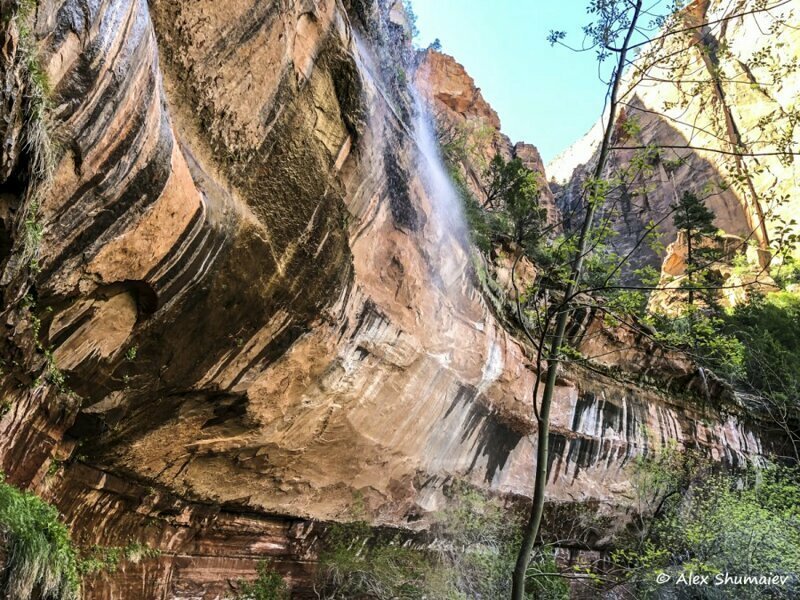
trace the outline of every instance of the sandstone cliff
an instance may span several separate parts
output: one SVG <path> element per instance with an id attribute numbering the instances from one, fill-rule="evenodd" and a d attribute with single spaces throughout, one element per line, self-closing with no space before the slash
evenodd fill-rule
<path id="1" fill-rule="evenodd" d="M 219 598 L 268 555 L 301 588 L 308 583 L 318 521 L 346 519 L 357 496 L 372 523 L 420 528 L 443 501 L 442 487 L 457 477 L 496 493 L 525 496 L 531 484 L 532 439 L 530 351 L 498 322 L 473 278 L 463 226 L 432 183 L 444 168 L 421 150 L 422 125 L 410 76 L 415 59 L 398 3 L 324 0 L 293 2 L 186 0 L 42 0 L 23 30 L 5 23 L 5 124 L 3 155 L 3 407 L 0 425 L 0 467 L 14 483 L 36 489 L 57 504 L 81 544 L 115 544 L 136 539 L 162 551 L 159 556 L 85 583 L 86 598 Z M 664 389 L 687 390 L 696 378 L 692 365 L 609 331 L 592 331 L 584 343 L 633 347 L 604 366 L 629 373 L 617 379 L 577 370 L 561 379 L 554 410 L 551 503 L 591 502 L 607 510 L 625 503 L 630 458 L 668 439 L 704 448 L 717 459 L 738 462 L 763 455 L 767 442 L 735 415 L 723 416 L 647 384 L 657 378 Z M 484 119 L 497 133 L 497 117 L 449 58 L 431 54 L 415 76 L 456 120 Z M 492 147 L 543 169 L 534 148 L 510 143 L 497 134 Z M 21 118 L 21 103 L 47 77 L 40 120 Z M 42 66 L 36 78 L 27 74 L 26 51 Z"/>
<path id="2" fill-rule="evenodd" d="M 730 3 L 713 0 L 695 0 L 679 13 L 673 28 L 680 33 L 661 38 L 643 49 L 627 75 L 627 90 L 621 96 L 622 119 L 631 125 L 618 130 L 613 144 L 618 147 L 608 173 L 630 165 L 649 146 L 661 149 L 647 158 L 651 166 L 633 181 L 614 210 L 619 249 L 623 254 L 631 249 L 651 221 L 657 224 L 664 247 L 674 241 L 676 234 L 669 208 L 685 190 L 707 198 L 707 205 L 716 215 L 715 224 L 721 229 L 762 247 L 780 245 L 782 228 L 797 215 L 800 180 L 795 149 L 800 141 L 797 119 L 798 64 L 800 49 L 797 31 L 799 15 L 793 2 L 762 3 L 751 1 Z M 560 208 L 567 213 L 579 200 L 581 183 L 602 134 L 599 123 L 586 137 L 546 166 L 553 178 Z M 647 251 L 638 253 L 634 266 L 648 264 L 658 267 L 663 256 Z"/>
<path id="3" fill-rule="evenodd" d="M 424 52 L 416 73 L 416 85 L 427 101 L 438 126 L 440 141 L 446 143 L 458 140 L 464 147 L 464 155 L 461 159 L 461 169 L 471 191 L 481 200 L 485 200 L 486 192 L 485 172 L 492 158 L 498 154 L 506 160 L 519 157 L 524 166 L 538 174 L 542 183 L 540 202 L 546 208 L 548 221 L 551 225 L 559 223 L 560 215 L 551 191 L 546 184 L 547 178 L 543 161 L 535 146 L 521 141 L 514 144 L 502 131 L 499 117 L 483 97 L 480 90 L 461 64 L 454 57 L 429 49 Z"/>

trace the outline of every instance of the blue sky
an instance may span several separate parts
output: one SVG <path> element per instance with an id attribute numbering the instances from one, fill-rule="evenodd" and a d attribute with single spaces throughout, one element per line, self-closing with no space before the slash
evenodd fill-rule
<path id="1" fill-rule="evenodd" d="M 552 29 L 568 31 L 568 40 L 578 45 L 582 39 L 581 27 L 591 20 L 586 13 L 586 0 L 411 0 L 419 31 L 418 45 L 425 47 L 436 38 L 440 38 L 444 52 L 453 56 L 466 67 L 487 100 L 499 114 L 504 132 L 514 141 L 524 141 L 537 145 L 546 163 L 586 133 L 601 115 L 606 89 L 597 76 L 597 65 L 594 52 L 574 53 L 563 47 L 551 47 L 545 38 Z"/>

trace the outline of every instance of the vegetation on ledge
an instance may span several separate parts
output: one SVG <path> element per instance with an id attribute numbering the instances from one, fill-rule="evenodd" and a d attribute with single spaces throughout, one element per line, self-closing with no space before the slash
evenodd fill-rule
<path id="1" fill-rule="evenodd" d="M 376 530 L 363 521 L 334 525 L 326 537 L 320 559 L 320 578 L 317 588 L 323 599 L 336 600 L 349 598 L 467 600 L 479 598 L 505 598 L 510 592 L 509 570 L 513 564 L 522 529 L 521 515 L 500 501 L 458 482 L 448 490 L 449 506 L 437 514 L 425 540 L 410 540 L 399 532 Z M 568 580 L 557 574 L 552 549 L 548 547 L 529 566 L 530 584 L 529 598 L 560 600 L 568 598 Z"/>
<path id="2" fill-rule="evenodd" d="M 57 510 L 32 493 L 21 491 L 0 479 L 0 549 L 5 555 L 5 564 L 0 572 L 0 591 L 6 600 L 28 600 L 35 597 L 44 600 L 76 600 L 79 595 L 79 561 L 66 526 L 61 522 Z"/>

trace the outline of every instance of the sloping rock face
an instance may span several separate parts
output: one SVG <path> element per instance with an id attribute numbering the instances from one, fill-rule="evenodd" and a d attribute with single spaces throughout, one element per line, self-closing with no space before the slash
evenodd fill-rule
<path id="1" fill-rule="evenodd" d="M 694 0 L 680 14 L 675 27 L 684 33 L 668 36 L 645 49 L 628 76 L 628 92 L 622 95 L 622 117 L 635 126 L 617 130 L 613 145 L 618 148 L 608 172 L 634 164 L 634 155 L 649 145 L 661 148 L 659 155 L 648 155 L 649 168 L 632 183 L 614 209 L 621 213 L 616 222 L 621 253 L 629 251 L 652 220 L 657 224 L 665 246 L 675 241 L 676 234 L 669 208 L 687 190 L 703 197 L 716 216 L 715 224 L 727 233 L 738 235 L 764 247 L 781 239 L 779 229 L 799 212 L 800 173 L 794 152 L 800 142 L 797 115 L 796 91 L 800 88 L 800 39 L 797 32 L 800 17 L 793 2 L 761 3 L 754 0 L 732 3 L 715 0 Z M 555 179 L 559 206 L 566 213 L 579 202 L 582 181 L 603 132 L 598 125 L 590 134 L 546 167 Z M 659 265 L 662 257 L 653 252 L 642 252 L 632 266 Z M 659 64 L 643 75 L 639 70 L 654 62 Z M 737 158 L 735 153 L 745 151 L 745 156 Z"/>
<path id="2" fill-rule="evenodd" d="M 159 556 L 85 583 L 87 598 L 221 598 L 232 591 L 238 578 L 254 575 L 258 560 L 270 556 L 299 589 L 309 588 L 315 521 L 347 519 L 356 497 L 372 523 L 423 528 L 426 516 L 443 505 L 442 487 L 456 477 L 497 493 L 524 495 L 532 484 L 531 353 L 498 323 L 473 281 L 465 232 L 431 183 L 444 174 L 440 163 L 419 151 L 425 119 L 416 119 L 412 93 L 398 69 L 411 68 L 413 55 L 396 3 L 315 1 L 283 2 L 188 0 L 42 0 L 29 30 L 51 89 L 46 123 L 59 148 L 47 186 L 30 174 L 36 148 L 14 140 L 4 149 L 7 252 L 3 256 L 3 410 L 0 419 L 0 467 L 12 482 L 39 490 L 59 506 L 80 544 L 123 545 L 132 538 L 160 550 Z M 723 417 L 636 380 L 658 377 L 680 391 L 695 385 L 693 366 L 644 348 L 605 366 L 636 373 L 626 380 L 577 371 L 560 381 L 554 412 L 551 502 L 628 503 L 627 462 L 668 439 L 704 448 L 719 460 L 748 461 L 768 451 L 758 433 L 732 416 Z M 619 339 L 587 317 L 590 340 L 627 347 L 639 341 Z M 28 263 L 23 262 L 26 226 L 41 233 Z M 515 152 L 539 165 L 534 150 L 520 145 Z M 25 67 L 19 60 L 8 70 L 10 81 Z"/>

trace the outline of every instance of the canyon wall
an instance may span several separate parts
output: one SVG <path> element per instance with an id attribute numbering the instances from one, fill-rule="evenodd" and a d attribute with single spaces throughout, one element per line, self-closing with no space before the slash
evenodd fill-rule
<path id="1" fill-rule="evenodd" d="M 695 0 L 680 11 L 670 26 L 671 33 L 642 48 L 627 73 L 620 98 L 621 126 L 615 133 L 612 146 L 617 148 L 608 168 L 609 176 L 643 162 L 649 165 L 629 180 L 624 193 L 608 210 L 620 235 L 615 243 L 622 254 L 628 253 L 653 221 L 665 246 L 675 241 L 676 234 L 670 207 L 687 191 L 706 199 L 707 206 L 715 213 L 715 224 L 727 233 L 737 235 L 762 248 L 780 246 L 786 235 L 781 231 L 798 214 L 800 181 L 796 152 L 800 138 L 796 92 L 800 85 L 798 29 L 800 17 L 795 3 L 778 0 L 764 3 L 748 0 L 732 3 L 715 0 Z M 559 206 L 566 214 L 580 203 L 581 186 L 603 133 L 601 121 L 585 137 L 546 166 L 553 179 Z M 636 267 L 646 264 L 659 267 L 663 254 L 645 249 L 632 264 Z"/>
<path id="2" fill-rule="evenodd" d="M 561 216 L 547 181 L 544 164 L 536 147 L 522 141 L 514 143 L 502 131 L 500 119 L 492 107 L 486 102 L 471 76 L 466 72 L 465 68 L 452 57 L 432 49 L 426 49 L 419 60 L 415 84 L 426 99 L 437 125 L 440 142 L 444 144 L 455 144 L 461 147 L 460 168 L 470 191 L 483 203 L 486 199 L 486 172 L 492 159 L 496 154 L 507 160 L 518 158 L 524 166 L 538 175 L 541 183 L 540 204 L 545 208 L 548 223 L 553 226 L 560 222 Z"/>
<path id="3" fill-rule="evenodd" d="M 410 81 L 459 119 L 486 119 L 497 151 L 520 157 L 544 175 L 536 149 L 501 138 L 495 114 L 453 60 L 429 53 L 419 71 L 400 3 L 322 0 L 287 2 L 188 0 L 42 0 L 24 31 L 6 23 L 6 50 L 21 54 L 4 68 L 18 99 L 42 83 L 25 75 L 24 44 L 32 45 L 49 88 L 42 123 L 20 122 L 3 148 L 3 367 L 0 466 L 10 482 L 36 490 L 57 505 L 80 545 L 121 545 L 135 539 L 159 550 L 160 555 L 84 582 L 86 598 L 220 598 L 231 592 L 237 579 L 254 575 L 258 560 L 269 556 L 297 588 L 309 590 L 317 532 L 325 521 L 352 520 L 355 501 L 372 524 L 420 529 L 445 502 L 444 487 L 457 479 L 508 497 L 524 498 L 532 483 L 535 426 L 531 417 L 532 351 L 505 328 L 483 296 L 474 275 L 464 220 L 449 198 L 442 160 L 427 150 L 432 124 Z M 626 469 L 634 457 L 672 440 L 732 463 L 759 459 L 770 447 L 736 412 L 723 415 L 696 401 L 697 372 L 692 364 L 591 321 L 577 335 L 586 350 L 628 349 L 598 362 L 606 375 L 572 368 L 559 379 L 554 409 L 550 504 L 590 503 L 602 511 L 625 510 L 634 503 Z M 34 171 L 49 145 L 54 151 L 46 172 Z"/>

